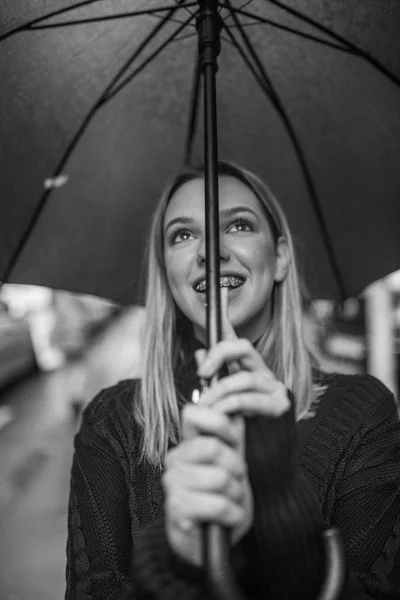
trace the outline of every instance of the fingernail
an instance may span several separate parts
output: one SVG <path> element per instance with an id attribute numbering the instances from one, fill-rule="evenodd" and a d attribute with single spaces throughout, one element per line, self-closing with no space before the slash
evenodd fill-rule
<path id="1" fill-rule="evenodd" d="M 197 366 L 199 366 L 203 363 L 205 354 L 207 352 L 203 349 L 199 349 L 194 352 L 194 353 Z"/>
<path id="2" fill-rule="evenodd" d="M 200 377 L 206 378 L 209 373 L 209 364 L 206 359 L 202 364 L 198 366 L 197 375 Z"/>
<path id="3" fill-rule="evenodd" d="M 208 383 L 206 379 L 201 377 L 200 378 L 200 388 L 202 393 L 205 392 L 208 387 Z"/>

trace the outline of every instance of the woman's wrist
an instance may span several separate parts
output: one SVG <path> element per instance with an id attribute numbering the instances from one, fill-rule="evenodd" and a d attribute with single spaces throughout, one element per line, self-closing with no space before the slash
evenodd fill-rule
<path id="1" fill-rule="evenodd" d="M 164 579 L 182 579 L 189 583 L 192 582 L 197 584 L 203 580 L 202 569 L 176 551 L 168 538 L 164 518 L 151 523 L 140 532 L 135 540 L 133 560 L 133 569 L 134 575 L 140 579 L 152 577 L 161 577 Z"/>

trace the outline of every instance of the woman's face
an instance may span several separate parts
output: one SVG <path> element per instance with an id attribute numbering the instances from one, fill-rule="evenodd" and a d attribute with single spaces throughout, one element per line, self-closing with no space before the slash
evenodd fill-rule
<path id="1" fill-rule="evenodd" d="M 274 283 L 283 279 L 286 273 L 288 261 L 287 243 L 281 237 L 276 245 L 269 224 L 259 200 L 245 184 L 231 176 L 221 176 L 219 181 L 220 229 L 220 259 L 221 285 L 228 287 L 228 314 L 238 336 L 255 341 L 267 327 L 271 316 L 271 296 Z M 205 342 L 206 316 L 205 275 L 206 271 L 205 256 L 204 183 L 203 178 L 184 183 L 171 197 L 164 219 L 164 250 L 165 264 L 169 286 L 174 300 L 186 317 L 193 323 L 196 337 Z"/>

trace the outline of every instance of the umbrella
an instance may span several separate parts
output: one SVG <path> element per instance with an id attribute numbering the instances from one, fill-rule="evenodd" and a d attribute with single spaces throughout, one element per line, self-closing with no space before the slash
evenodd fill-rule
<path id="1" fill-rule="evenodd" d="M 206 199 L 210 209 L 207 214 L 209 288 L 208 328 L 210 346 L 219 339 L 217 153 L 215 75 L 221 28 L 235 54 L 227 52 L 221 62 L 227 75 L 220 99 L 221 146 L 227 157 L 258 168 L 276 189 L 295 229 L 307 240 L 307 256 L 312 257 L 315 271 L 308 276 L 312 286 L 323 294 L 342 298 L 396 268 L 399 254 L 397 193 L 400 189 L 395 157 L 400 145 L 399 78 L 395 71 L 400 46 L 394 33 L 400 21 L 397 5 L 378 1 L 365 8 L 343 8 L 340 2 L 321 7 L 313 2 L 289 3 L 276 0 L 237 3 L 232 0 L 166 3 L 136 2 L 134 11 L 129 1 L 56 2 L 58 8 L 43 15 L 38 3 L 29 7 L 29 19 L 22 8 L 7 3 L 0 32 L 5 88 L 1 103 L 3 140 L 7 140 L 1 162 L 4 172 L 3 244 L 0 276 L 4 280 L 21 281 L 96 293 L 121 300 L 134 300 L 144 225 L 149 220 L 159 177 L 179 162 L 178 149 L 184 147 L 184 162 L 195 158 L 201 69 L 205 75 Z M 209 571 L 223 598 L 239 597 L 230 586 L 221 544 Z M 189 29 L 198 16 L 199 50 L 191 43 Z M 184 110 L 192 68 L 190 110 Z M 140 23 L 140 19 L 160 19 L 156 26 Z M 331 567 L 341 557 L 331 553 Z M 209 530 L 221 542 L 221 531 Z M 310 44 L 318 47 L 318 52 L 309 51 Z"/>
<path id="2" fill-rule="evenodd" d="M 3 0 L 0 27 L 1 46 L 0 61 L 1 98 L 0 103 L 0 279 L 90 293 L 125 303 L 139 302 L 140 263 L 150 215 L 167 177 L 185 162 L 202 159 L 202 85 L 197 70 L 196 1 L 152 0 L 56 0 L 47 10 L 41 1 Z M 395 0 L 372 0 L 367 3 L 319 2 L 315 0 L 221 0 L 218 5 L 223 24 L 218 76 L 219 155 L 256 171 L 269 183 L 289 217 L 310 288 L 314 296 L 341 299 L 358 293 L 369 283 L 400 267 L 400 171 L 397 164 L 400 153 L 400 4 Z M 28 235 L 33 215 L 39 216 Z"/>

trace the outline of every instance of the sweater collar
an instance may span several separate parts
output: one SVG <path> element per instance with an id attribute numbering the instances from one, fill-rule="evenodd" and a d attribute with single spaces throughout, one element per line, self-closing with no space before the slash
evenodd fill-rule
<path id="1" fill-rule="evenodd" d="M 192 399 L 193 390 L 200 389 L 200 382 L 196 372 L 197 370 L 197 366 L 195 358 L 195 351 L 205 347 L 203 343 L 198 340 L 193 336 L 192 338 L 186 339 L 179 356 L 178 363 L 174 373 L 175 384 L 178 394 L 179 403 L 181 407 Z"/>
<path id="2" fill-rule="evenodd" d="M 194 354 L 196 350 L 205 348 L 205 345 L 193 336 L 186 338 L 179 358 L 177 366 L 175 370 L 174 376 L 180 407 L 192 400 L 193 390 L 200 389 L 200 381 L 196 374 L 197 368 Z M 314 366 L 312 370 L 313 381 L 318 381 L 321 385 L 329 385 L 331 378 L 327 373 Z"/>

